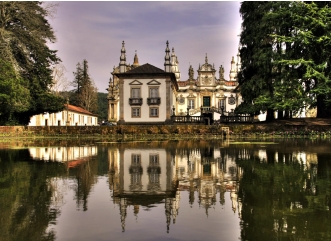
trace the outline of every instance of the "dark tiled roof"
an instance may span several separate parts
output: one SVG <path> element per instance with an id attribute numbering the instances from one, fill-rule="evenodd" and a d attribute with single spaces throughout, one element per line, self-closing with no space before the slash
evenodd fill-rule
<path id="1" fill-rule="evenodd" d="M 149 74 L 162 73 L 166 73 L 165 71 L 154 66 L 147 63 L 145 64 L 140 66 L 126 72 L 124 73 L 129 74 L 141 74 L 139 73 L 145 74 Z"/>
<path id="2" fill-rule="evenodd" d="M 163 77 L 168 76 L 171 78 L 172 82 L 177 90 L 178 90 L 178 85 L 176 79 L 175 74 L 171 72 L 165 72 L 165 71 L 154 66 L 150 64 L 146 63 L 146 64 L 140 66 L 123 73 L 115 73 L 114 75 L 120 78 L 132 78 L 136 77 L 137 79 L 145 77 L 149 78 L 150 77 L 155 78 L 153 77 L 160 76 L 158 77 L 162 76 Z"/>

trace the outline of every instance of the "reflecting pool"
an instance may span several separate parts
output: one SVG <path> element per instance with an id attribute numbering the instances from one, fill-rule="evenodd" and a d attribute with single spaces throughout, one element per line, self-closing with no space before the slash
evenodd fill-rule
<path id="1" fill-rule="evenodd" d="M 229 241 L 236 240 L 331 240 L 331 139 L 280 139 L 264 141 L 252 140 L 210 140 L 112 143 L 87 141 L 45 141 L 41 143 L 21 142 L 0 145 L 0 241 L 75 240 L 221 240 Z"/>

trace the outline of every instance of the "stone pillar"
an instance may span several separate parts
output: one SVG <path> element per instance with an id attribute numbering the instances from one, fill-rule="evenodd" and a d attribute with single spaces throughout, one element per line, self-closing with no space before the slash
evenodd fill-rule
<path id="1" fill-rule="evenodd" d="M 201 105 L 201 97 L 200 93 L 197 93 L 197 107 L 200 107 Z"/>
<path id="2" fill-rule="evenodd" d="M 124 121 L 125 123 L 124 116 L 124 81 L 123 79 L 119 79 L 119 89 L 120 107 L 119 105 L 120 109 L 119 112 L 120 116 L 119 117 L 119 121 L 123 123 Z"/>
<path id="3" fill-rule="evenodd" d="M 170 104 L 171 87 L 171 81 L 168 77 L 166 80 L 166 121 L 169 121 L 170 119 L 171 114 L 171 110 L 172 106 Z"/>
<path id="4" fill-rule="evenodd" d="M 113 117 L 117 122 L 118 118 L 118 101 L 117 101 L 115 102 L 114 103 L 113 109 L 114 111 L 114 117 Z"/>
<path id="5" fill-rule="evenodd" d="M 109 121 L 112 117 L 112 111 L 111 107 L 112 103 L 111 102 L 113 101 L 109 100 L 108 101 L 108 113 L 107 118 Z"/>

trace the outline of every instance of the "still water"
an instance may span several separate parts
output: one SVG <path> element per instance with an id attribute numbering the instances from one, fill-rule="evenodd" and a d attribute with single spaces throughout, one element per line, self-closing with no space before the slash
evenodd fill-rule
<path id="1" fill-rule="evenodd" d="M 5 145 L 0 148 L 0 241 L 22 240 L 26 241 L 47 240 L 83 241 L 106 240 L 244 240 L 254 241 L 261 240 L 331 240 L 331 140 L 313 139 L 265 140 L 237 141 L 232 140 L 206 141 L 202 140 L 186 141 L 113 143 L 90 142 L 49 142 L 37 143 L 17 142 Z"/>

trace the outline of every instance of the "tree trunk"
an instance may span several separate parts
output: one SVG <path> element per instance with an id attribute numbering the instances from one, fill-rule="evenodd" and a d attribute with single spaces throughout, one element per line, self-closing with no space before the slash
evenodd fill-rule
<path id="1" fill-rule="evenodd" d="M 285 110 L 284 115 L 284 119 L 289 119 L 290 115 L 288 110 Z"/>
<path id="2" fill-rule="evenodd" d="M 279 117 L 276 117 L 280 120 L 285 118 L 284 117 L 283 111 L 278 111 L 277 116 Z"/>
<path id="3" fill-rule="evenodd" d="M 270 121 L 275 119 L 274 114 L 274 110 L 270 109 L 267 110 L 266 121 Z"/>
<path id="4" fill-rule="evenodd" d="M 318 96 L 317 97 L 317 112 L 316 117 L 319 118 L 324 118 L 331 117 L 331 112 L 330 108 L 327 107 L 324 101 L 325 99 L 325 97 L 320 95 Z"/>

